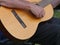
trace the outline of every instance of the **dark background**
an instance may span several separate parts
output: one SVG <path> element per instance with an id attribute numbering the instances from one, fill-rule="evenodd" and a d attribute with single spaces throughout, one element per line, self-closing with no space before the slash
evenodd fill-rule
<path id="1" fill-rule="evenodd" d="M 59 5 L 54 9 L 60 9 L 60 5 Z"/>

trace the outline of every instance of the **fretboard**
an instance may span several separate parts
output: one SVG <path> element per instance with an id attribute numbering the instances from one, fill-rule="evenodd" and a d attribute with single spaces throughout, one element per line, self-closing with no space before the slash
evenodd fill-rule
<path id="1" fill-rule="evenodd" d="M 51 3 L 53 0 L 43 0 L 36 5 L 38 5 L 44 7 Z"/>

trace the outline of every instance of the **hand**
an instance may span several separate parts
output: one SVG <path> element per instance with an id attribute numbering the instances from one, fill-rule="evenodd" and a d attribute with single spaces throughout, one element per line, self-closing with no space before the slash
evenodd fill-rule
<path id="1" fill-rule="evenodd" d="M 45 12 L 44 13 L 44 8 L 41 7 L 36 5 L 31 5 L 31 7 L 30 11 L 38 18 L 42 18 L 44 16 Z"/>
<path id="2" fill-rule="evenodd" d="M 38 18 L 40 18 L 44 16 L 44 12 L 45 13 L 43 8 L 39 6 L 33 4 L 27 1 L 23 0 L 0 0 L 0 4 L 3 6 L 11 8 L 15 8 L 22 9 L 31 10 L 32 13 Z"/>

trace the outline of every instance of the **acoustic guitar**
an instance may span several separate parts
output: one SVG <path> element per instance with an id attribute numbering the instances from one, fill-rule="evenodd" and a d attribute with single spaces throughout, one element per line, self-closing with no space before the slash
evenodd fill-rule
<path id="1" fill-rule="evenodd" d="M 38 5 L 42 6 L 42 7 L 44 7 L 44 10 L 45 10 L 45 16 L 43 18 L 39 18 L 39 19 L 35 18 L 32 13 L 30 13 L 29 11 L 25 11 L 25 10 L 19 10 L 19 9 L 9 9 L 9 8 L 7 8 L 0 6 L 0 21 L 6 30 L 3 30 L 8 32 L 5 32 L 7 36 L 9 34 L 9 36 L 13 37 L 20 40 L 25 40 L 31 38 L 36 33 L 38 25 L 40 22 L 46 21 L 52 18 L 53 17 L 53 9 L 52 7 L 51 4 L 50 4 L 52 0 L 44 0 L 42 1 L 42 0 L 27 0 L 27 1 L 30 1 L 30 2 L 35 3 L 35 4 L 38 3 Z M 1 24 L 0 24 L 0 28 L 1 28 Z M 39 4 L 39 3 L 41 3 Z M 3 28 L 2 29 L 3 29 Z"/>

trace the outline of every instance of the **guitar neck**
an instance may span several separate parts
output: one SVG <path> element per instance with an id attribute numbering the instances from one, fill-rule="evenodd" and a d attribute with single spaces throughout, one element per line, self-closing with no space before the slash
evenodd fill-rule
<path id="1" fill-rule="evenodd" d="M 50 5 L 53 0 L 43 0 L 41 1 L 36 5 L 42 6 L 40 7 L 44 7 L 48 5 L 49 3 Z"/>

